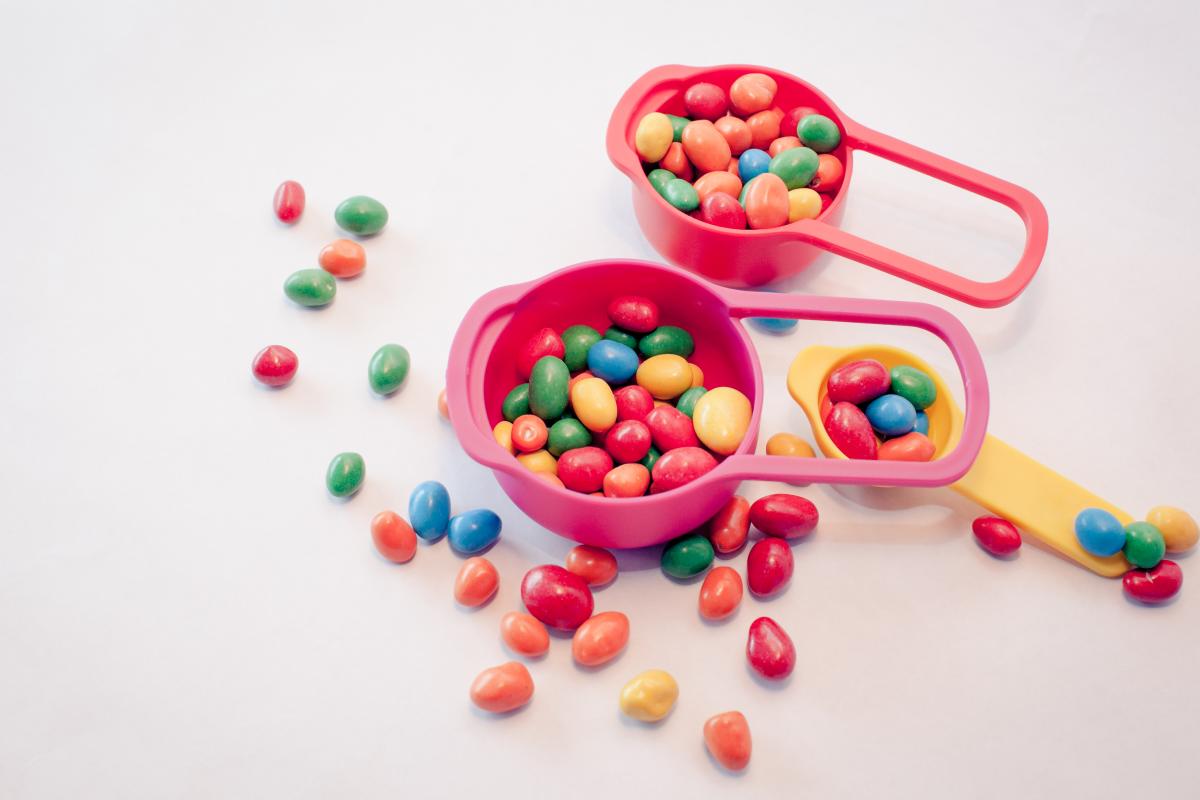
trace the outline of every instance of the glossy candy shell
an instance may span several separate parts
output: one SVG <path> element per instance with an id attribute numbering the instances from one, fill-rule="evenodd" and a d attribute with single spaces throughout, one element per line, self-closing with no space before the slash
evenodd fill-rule
<path id="1" fill-rule="evenodd" d="M 472 683 L 469 693 L 471 701 L 482 710 L 494 713 L 503 713 L 512 711 L 525 705 L 531 700 L 534 689 L 532 678 L 527 668 L 518 662 L 509 662 L 487 669 L 480 673 Z"/>
<path id="2" fill-rule="evenodd" d="M 549 627 L 564 630 L 574 630 L 592 615 L 594 601 L 587 583 L 580 577 L 556 565 L 542 565 L 531 569 L 525 575 L 520 588 L 521 598 L 529 613 Z"/>
<path id="3" fill-rule="evenodd" d="M 789 676 L 795 667 L 796 657 L 795 647 L 791 639 L 781 626 L 769 617 L 760 617 L 751 624 L 749 631 L 746 650 L 747 659 L 751 667 L 763 677 L 772 680 L 781 680 Z"/>
<path id="4" fill-rule="evenodd" d="M 773 537 L 767 537 L 755 543 L 748 555 L 746 567 L 748 584 L 751 592 L 758 597 L 771 597 L 783 591 L 789 583 L 794 571 L 794 559 L 790 548 L 784 539 Z"/>

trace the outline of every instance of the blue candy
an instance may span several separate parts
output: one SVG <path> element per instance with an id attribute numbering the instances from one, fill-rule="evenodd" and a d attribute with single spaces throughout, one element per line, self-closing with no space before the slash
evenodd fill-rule
<path id="1" fill-rule="evenodd" d="M 896 394 L 885 394 L 871 401 L 865 410 L 866 415 L 873 428 L 878 432 L 886 436 L 899 436 L 912 431 L 916 420 L 916 410 L 910 401 Z"/>
<path id="2" fill-rule="evenodd" d="M 760 329 L 770 333 L 781 334 L 789 332 L 797 326 L 798 320 L 794 319 L 761 317 L 748 318 L 750 322 Z"/>
<path id="3" fill-rule="evenodd" d="M 1098 508 L 1088 508 L 1083 510 L 1076 516 L 1074 524 L 1076 536 L 1083 549 L 1094 555 L 1104 557 L 1113 555 L 1122 550 L 1126 542 L 1125 528 L 1117 518 L 1109 512 Z"/>
<path id="4" fill-rule="evenodd" d="M 913 431 L 920 433 L 927 436 L 929 431 L 929 421 L 927 413 L 924 411 L 918 411 L 916 415 Z"/>
<path id="5" fill-rule="evenodd" d="M 498 540 L 502 524 L 499 516 L 489 509 L 473 509 L 455 515 L 449 522 L 448 540 L 452 548 L 461 553 L 472 554 L 486 549 Z"/>
<path id="6" fill-rule="evenodd" d="M 760 149 L 752 148 L 743 152 L 738 160 L 738 174 L 744 185 L 755 177 L 768 171 L 771 157 L 767 152 Z"/>
<path id="7" fill-rule="evenodd" d="M 446 533 L 450 518 L 450 500 L 448 491 L 444 485 L 435 481 L 427 481 L 418 485 L 410 495 L 409 506 L 409 521 L 415 533 L 423 539 L 432 541 L 438 539 Z"/>
<path id="8" fill-rule="evenodd" d="M 613 340 L 602 339 L 591 346 L 587 353 L 587 368 L 593 375 L 610 383 L 625 383 L 633 377 L 639 365 L 639 358 L 637 353 L 627 345 Z"/>

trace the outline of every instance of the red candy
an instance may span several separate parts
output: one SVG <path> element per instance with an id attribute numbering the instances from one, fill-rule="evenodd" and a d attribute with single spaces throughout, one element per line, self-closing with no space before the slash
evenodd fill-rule
<path id="1" fill-rule="evenodd" d="M 630 385 L 613 392 L 618 411 L 617 421 L 634 420 L 644 421 L 649 413 L 654 410 L 654 399 L 647 389 L 639 385 Z"/>
<path id="2" fill-rule="evenodd" d="M 752 593 L 760 597 L 770 597 L 782 591 L 791 579 L 794 569 L 794 559 L 790 548 L 784 540 L 776 537 L 767 537 L 758 541 L 751 549 L 747 559 L 747 582 Z"/>
<path id="3" fill-rule="evenodd" d="M 532 336 L 518 352 L 516 358 L 516 365 L 520 376 L 523 380 L 528 378 L 535 363 L 544 356 L 552 356 L 562 359 L 565 353 L 565 348 L 562 339 L 552 328 L 547 327 L 542 329 Z"/>
<path id="4" fill-rule="evenodd" d="M 830 373 L 827 384 L 828 397 L 832 403 L 847 402 L 857 405 L 870 401 L 888 392 L 890 388 L 890 376 L 886 367 L 879 361 L 872 359 L 864 359 L 851 362 L 837 368 Z"/>
<path id="5" fill-rule="evenodd" d="M 708 536 L 715 550 L 723 554 L 734 553 L 746 543 L 750 524 L 750 502 L 745 498 L 735 494 L 726 504 L 708 523 Z"/>
<path id="6" fill-rule="evenodd" d="M 609 317 L 614 324 L 627 331 L 635 333 L 647 333 L 658 327 L 659 321 L 659 309 L 653 301 L 644 297 L 632 295 L 618 297 L 611 301 L 607 309 Z"/>
<path id="7" fill-rule="evenodd" d="M 651 431 L 645 423 L 637 420 L 627 420 L 614 425 L 605 435 L 605 447 L 617 464 L 626 464 L 639 461 L 646 456 L 651 446 Z"/>
<path id="8" fill-rule="evenodd" d="M 654 446 L 663 453 L 673 449 L 687 447 L 699 447 L 700 443 L 694 429 L 692 419 L 671 405 L 661 405 L 652 409 L 644 420 L 651 432 Z"/>
<path id="9" fill-rule="evenodd" d="M 528 571 L 522 581 L 520 590 L 522 601 L 531 615 L 546 625 L 560 630 L 574 630 L 592 615 L 594 604 L 592 593 L 585 580 L 563 568 L 556 565 L 541 565 Z"/>
<path id="10" fill-rule="evenodd" d="M 750 625 L 746 649 L 747 660 L 753 669 L 767 679 L 778 680 L 785 678 L 794 670 L 796 659 L 795 647 L 787 633 L 770 617 L 760 617 Z"/>
<path id="11" fill-rule="evenodd" d="M 881 460 L 898 460 L 903 461 L 926 462 L 932 459 L 936 451 L 935 445 L 924 434 L 914 431 L 902 436 L 890 439 L 878 446 L 877 457 Z"/>
<path id="12" fill-rule="evenodd" d="M 786 112 L 781 121 L 781 131 L 784 136 L 796 136 L 799 122 L 804 116 L 820 113 L 815 108 L 804 106 L 798 106 Z"/>
<path id="13" fill-rule="evenodd" d="M 1022 538 L 1016 527 L 1010 522 L 999 517 L 983 516 L 973 521 L 972 530 L 977 541 L 983 549 L 995 556 L 1006 556 L 1018 550 L 1022 543 Z"/>
<path id="14" fill-rule="evenodd" d="M 710 83 L 698 83 L 691 86 L 684 94 L 684 102 L 688 118 L 715 121 L 723 116 L 728 108 L 727 99 L 725 93 L 720 87 Z"/>
<path id="15" fill-rule="evenodd" d="M 655 462 L 652 472 L 651 494 L 655 494 L 682 486 L 702 476 L 717 466 L 717 462 L 711 453 L 699 447 L 681 447 L 666 452 Z"/>
<path id="16" fill-rule="evenodd" d="M 279 387 L 287 385 L 294 377 L 298 368 L 298 358 L 294 352 L 288 348 L 280 345 L 271 345 L 258 352 L 252 362 L 252 373 L 259 382 L 272 387 Z"/>
<path id="17" fill-rule="evenodd" d="M 839 159 L 831 154 L 820 154 L 817 172 L 808 186 L 819 192 L 826 193 L 833 193 L 840 187 L 844 174 L 844 167 Z"/>
<path id="18" fill-rule="evenodd" d="M 510 433 L 510 439 L 514 447 L 522 453 L 529 453 L 539 450 L 546 444 L 548 437 L 548 431 L 544 422 L 538 416 L 527 414 L 518 417 L 513 421 Z"/>
<path id="19" fill-rule="evenodd" d="M 559 458 L 557 464 L 557 476 L 566 488 L 583 493 L 595 492 L 602 489 L 605 475 L 614 467 L 611 456 L 599 447 L 587 446 L 566 451 Z"/>
<path id="20" fill-rule="evenodd" d="M 1176 562 L 1165 559 L 1151 570 L 1131 570 L 1123 576 L 1123 585 L 1127 594 L 1142 603 L 1155 604 L 1165 602 L 1178 593 L 1181 588 L 1183 580 L 1182 570 Z"/>
<path id="21" fill-rule="evenodd" d="M 750 507 L 749 514 L 750 522 L 757 528 L 770 536 L 792 539 L 804 537 L 816 527 L 819 517 L 818 510 L 812 502 L 800 496 L 782 493 L 763 496 Z"/>
<path id="22" fill-rule="evenodd" d="M 721 227 L 741 230 L 746 228 L 746 212 L 734 196 L 721 192 L 714 192 L 703 199 L 699 208 L 698 217 L 704 222 Z"/>
<path id="23" fill-rule="evenodd" d="M 298 182 L 289 180 L 280 184 L 275 193 L 273 200 L 274 213 L 280 221 L 289 224 L 293 224 L 298 221 L 304 210 L 306 197 L 304 189 Z"/>
<path id="24" fill-rule="evenodd" d="M 873 430 L 864 412 L 851 402 L 839 402 L 834 405 L 825 421 L 826 430 L 832 441 L 846 457 L 854 459 L 877 459 L 878 442 Z"/>

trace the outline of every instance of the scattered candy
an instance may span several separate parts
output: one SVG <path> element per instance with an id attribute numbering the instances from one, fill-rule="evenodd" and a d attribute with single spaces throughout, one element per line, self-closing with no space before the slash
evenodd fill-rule
<path id="1" fill-rule="evenodd" d="M 577 628 L 572 639 L 572 654 L 575 661 L 584 666 L 595 667 L 606 663 L 617 657 L 626 646 L 629 636 L 629 620 L 625 614 L 613 611 L 598 613 L 588 619 Z"/>
<path id="2" fill-rule="evenodd" d="M 602 548 L 586 545 L 577 545 L 568 552 L 565 562 L 565 569 L 583 579 L 589 586 L 594 587 L 606 585 L 616 578 L 618 571 L 618 565 L 615 556 L 609 551 Z"/>
<path id="3" fill-rule="evenodd" d="M 408 510 L 409 521 L 416 535 L 428 541 L 434 541 L 440 538 L 447 532 L 450 518 L 450 500 L 448 491 L 444 485 L 435 481 L 425 481 L 414 488 L 410 496 Z"/>
<path id="4" fill-rule="evenodd" d="M 318 257 L 320 267 L 336 277 L 345 278 L 357 276 L 365 269 L 366 261 L 365 251 L 361 244 L 347 239 L 337 239 L 320 250 Z"/>
<path id="5" fill-rule="evenodd" d="M 1077 539 L 1084 550 L 1093 555 L 1104 557 L 1111 556 L 1121 551 L 1127 541 L 1124 527 L 1118 519 L 1108 511 L 1097 508 L 1087 508 L 1078 513 L 1074 522 L 1074 528 Z"/>
<path id="6" fill-rule="evenodd" d="M 293 351 L 283 345 L 271 345 L 257 352 L 252 362 L 252 373 L 259 382 L 269 387 L 282 387 L 287 385 L 293 380 L 298 368 L 298 358 Z"/>
<path id="7" fill-rule="evenodd" d="M 634 677 L 622 688 L 619 701 L 620 709 L 624 714 L 634 719 L 645 722 L 656 722 L 664 718 L 671 712 L 678 697 L 678 685 L 670 674 L 661 670 L 648 670 Z"/>
<path id="8" fill-rule="evenodd" d="M 529 570 L 522 581 L 520 589 L 522 600 L 530 614 L 549 627 L 564 630 L 574 630 L 592 615 L 594 601 L 587 583 L 580 577 L 556 565 L 542 565 Z"/>
<path id="9" fill-rule="evenodd" d="M 335 221 L 340 227 L 349 232 L 362 236 L 368 236 L 378 233 L 386 224 L 388 220 L 388 213 L 385 207 L 375 199 L 365 196 L 354 196 L 343 201 L 335 210 Z"/>
<path id="10" fill-rule="evenodd" d="M 739 606 L 743 596 L 743 583 L 740 575 L 733 568 L 726 566 L 718 566 L 710 571 L 702 583 L 699 595 L 699 612 L 703 618 L 710 620 L 722 620 L 733 614 Z"/>
<path id="11" fill-rule="evenodd" d="M 306 197 L 303 187 L 296 181 L 288 180 L 280 184 L 273 197 L 273 207 L 276 217 L 281 221 L 288 224 L 293 224 L 298 221 L 304 210 Z"/>
<path id="12" fill-rule="evenodd" d="M 380 512 L 371 521 L 371 534 L 376 548 L 380 555 L 394 563 L 406 563 L 414 557 L 417 546 L 417 538 L 410 524 L 395 512 L 389 510 Z"/>
<path id="13" fill-rule="evenodd" d="M 1166 552 L 1165 541 L 1161 532 L 1153 525 L 1147 522 L 1133 522 L 1124 526 L 1125 535 L 1124 554 L 1127 560 L 1135 567 L 1146 569 L 1152 569 L 1162 560 Z"/>
<path id="14" fill-rule="evenodd" d="M 448 522 L 448 540 L 451 547 L 460 553 L 471 554 L 483 551 L 494 544 L 500 536 L 502 522 L 498 515 L 488 509 L 474 509 L 454 515 Z"/>
<path id="15" fill-rule="evenodd" d="M 508 648 L 519 655 L 534 658 L 544 655 L 549 649 L 549 635 L 544 625 L 530 614 L 513 611 L 505 614 L 502 618 L 500 624 L 502 640 Z"/>
<path id="16" fill-rule="evenodd" d="M 791 539 L 806 537 L 815 528 L 819 520 L 818 510 L 812 502 L 800 496 L 783 493 L 766 495 L 753 503 L 749 512 L 750 523 L 767 535 Z"/>
<path id="17" fill-rule="evenodd" d="M 723 554 L 735 553 L 742 548 L 747 540 L 750 523 L 750 502 L 745 498 L 735 494 L 708 523 L 708 536 L 716 552 Z"/>
<path id="18" fill-rule="evenodd" d="M 1147 570 L 1131 570 L 1123 576 L 1123 585 L 1125 592 L 1138 601 L 1148 604 L 1157 604 L 1167 601 L 1178 593 L 1184 580 L 1182 570 L 1176 562 L 1163 559 L 1154 568 Z"/>
<path id="19" fill-rule="evenodd" d="M 1167 506 L 1157 506 L 1149 511 L 1146 516 L 1146 521 L 1160 530 L 1164 540 L 1167 553 L 1185 552 L 1195 546 L 1200 538 L 1200 528 L 1195 520 L 1186 512 L 1178 508 Z"/>
<path id="20" fill-rule="evenodd" d="M 298 270 L 291 274 L 284 283 L 284 293 L 291 300 L 300 305 L 308 307 L 319 307 L 331 303 L 336 295 L 336 282 L 331 274 L 322 269 L 316 268 Z"/>
<path id="21" fill-rule="evenodd" d="M 475 679 L 471 685 L 469 694 L 472 702 L 482 710 L 494 713 L 503 713 L 512 711 L 525 705 L 531 700 L 534 689 L 532 678 L 527 668 L 519 662 L 510 661 L 504 664 L 484 670 Z"/>
<path id="22" fill-rule="evenodd" d="M 766 443 L 766 455 L 780 456 L 805 457 L 811 458 L 816 456 L 812 447 L 808 442 L 796 435 L 784 431 L 771 436 Z"/>
<path id="23" fill-rule="evenodd" d="M 982 548 L 994 556 L 1007 556 L 1020 548 L 1022 543 L 1021 535 L 1015 526 L 1010 522 L 1002 518 L 989 516 L 981 516 L 973 521 L 972 530 L 977 541 Z"/>
<path id="24" fill-rule="evenodd" d="M 331 460 L 326 473 L 326 486 L 330 494 L 340 498 L 352 495 L 360 489 L 365 477 L 365 463 L 363 458 L 360 454 L 353 452 L 345 452 L 337 455 Z"/>
<path id="25" fill-rule="evenodd" d="M 710 717 L 703 726 L 703 736 L 706 747 L 714 759 L 725 769 L 736 772 L 745 769 L 751 758 L 752 744 L 751 735 L 747 720 L 741 712 L 729 711 Z"/>
<path id="26" fill-rule="evenodd" d="M 444 388 L 439 391 L 436 402 L 439 416 L 443 419 L 448 421 L 450 417 L 449 412 L 445 389 Z"/>
<path id="27" fill-rule="evenodd" d="M 374 353 L 368 365 L 368 378 L 371 389 L 377 394 L 388 395 L 398 390 L 407 377 L 410 367 L 410 356 L 406 348 L 397 344 L 385 344 Z"/>
<path id="28" fill-rule="evenodd" d="M 714 550 L 710 541 L 704 536 L 692 533 L 674 539 L 665 546 L 661 556 L 661 567 L 666 574 L 677 579 L 684 579 L 692 577 L 708 569 L 714 559 Z"/>
<path id="29" fill-rule="evenodd" d="M 472 608 L 482 606 L 496 593 L 499 583 L 499 575 L 493 564 L 486 558 L 478 556 L 465 560 L 456 577 L 454 587 L 454 599 L 461 605 Z"/>
<path id="30" fill-rule="evenodd" d="M 752 623 L 749 629 L 746 651 L 747 660 L 752 668 L 766 679 L 780 680 L 789 676 L 795 667 L 796 657 L 794 645 L 787 633 L 772 618 L 763 616 L 757 619 Z"/>
<path id="31" fill-rule="evenodd" d="M 758 541 L 751 549 L 747 559 L 747 580 L 751 593 L 761 598 L 771 597 L 783 591 L 789 583 L 794 571 L 794 559 L 790 548 L 784 539 L 769 536 Z"/>

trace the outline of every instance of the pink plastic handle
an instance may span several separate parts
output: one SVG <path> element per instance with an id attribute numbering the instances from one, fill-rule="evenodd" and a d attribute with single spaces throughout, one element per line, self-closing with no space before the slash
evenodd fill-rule
<path id="1" fill-rule="evenodd" d="M 980 352 L 964 325 L 950 313 L 937 307 L 922 303 L 797 295 L 718 289 L 734 318 L 761 316 L 916 327 L 932 333 L 944 341 L 954 356 L 963 380 L 965 417 L 962 436 L 953 451 L 944 457 L 926 463 L 770 456 L 749 454 L 731 455 L 721 467 L 734 477 L 744 480 L 762 480 L 797 483 L 863 484 L 901 486 L 938 486 L 954 482 L 966 474 L 976 459 L 985 437 L 989 410 L 989 397 L 986 373 Z"/>
<path id="2" fill-rule="evenodd" d="M 1026 241 L 1020 258 L 1008 276 L 993 282 L 983 282 L 970 279 L 875 243 L 818 220 L 805 220 L 791 227 L 800 239 L 967 303 L 988 308 L 1002 306 L 1021 293 L 1036 273 L 1045 251 L 1048 235 L 1048 220 L 1044 206 L 1033 194 L 1021 187 L 845 119 L 845 139 L 848 147 L 870 152 L 896 163 L 1005 205 L 1018 214 L 1026 227 Z"/>

